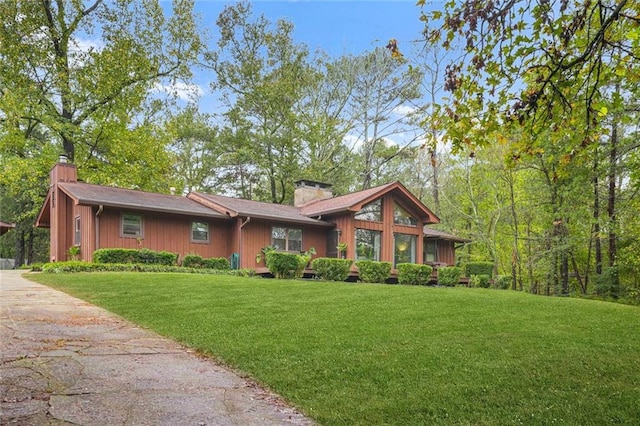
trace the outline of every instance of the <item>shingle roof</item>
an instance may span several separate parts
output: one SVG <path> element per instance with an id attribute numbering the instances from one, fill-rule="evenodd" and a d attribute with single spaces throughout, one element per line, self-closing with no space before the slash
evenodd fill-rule
<path id="1" fill-rule="evenodd" d="M 300 206 L 302 213 L 308 216 L 317 216 L 345 211 L 362 202 L 378 194 L 383 193 L 389 188 L 394 185 L 394 183 L 390 183 L 384 185 L 336 197 L 323 200 L 311 201 Z"/>
<path id="2" fill-rule="evenodd" d="M 189 194 L 188 197 L 204 199 L 210 207 L 215 208 L 221 212 L 233 217 L 238 216 L 246 216 L 256 218 L 312 225 L 331 227 L 335 225 L 323 221 L 314 219 L 303 214 L 299 208 L 293 206 L 242 199 L 195 192 Z"/>
<path id="3" fill-rule="evenodd" d="M 424 231 L 425 237 L 430 238 L 435 238 L 447 240 L 457 242 L 463 243 L 467 242 L 471 242 L 471 240 L 463 238 L 441 231 L 426 227 L 425 226 Z"/>
<path id="4" fill-rule="evenodd" d="M 364 204 L 374 200 L 391 191 L 396 191 L 396 193 L 411 203 L 431 221 L 430 223 L 437 223 L 439 220 L 436 215 L 400 183 L 397 181 L 391 183 L 333 198 L 316 201 L 311 201 L 301 206 L 302 213 L 308 216 L 317 216 L 349 211 L 358 211 Z"/>
<path id="5" fill-rule="evenodd" d="M 59 187 L 66 193 L 80 204 L 89 205 L 102 205 L 111 207 L 128 208 L 137 210 L 161 212 L 178 214 L 219 218 L 225 218 L 225 216 L 183 196 L 154 193 L 83 183 L 59 183 Z"/>

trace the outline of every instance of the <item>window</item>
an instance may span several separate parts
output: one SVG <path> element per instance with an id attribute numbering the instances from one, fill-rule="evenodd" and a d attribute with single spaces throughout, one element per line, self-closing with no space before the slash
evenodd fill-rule
<path id="1" fill-rule="evenodd" d="M 74 245 L 79 246 L 81 243 L 81 226 L 80 217 L 75 217 L 74 228 Z"/>
<path id="2" fill-rule="evenodd" d="M 206 243 L 210 241 L 209 238 L 209 224 L 205 222 L 201 222 L 193 221 L 191 224 L 191 241 L 194 242 Z"/>
<path id="3" fill-rule="evenodd" d="M 370 221 L 382 221 L 382 205 L 381 198 L 362 207 L 360 211 L 355 214 L 355 219 Z"/>
<path id="4" fill-rule="evenodd" d="M 302 229 L 279 227 L 272 227 L 272 246 L 277 250 L 281 251 L 302 252 Z"/>
<path id="5" fill-rule="evenodd" d="M 427 240 L 426 242 L 425 240 L 424 253 L 424 262 L 437 262 L 437 242 L 434 240 Z"/>
<path id="6" fill-rule="evenodd" d="M 413 217 L 403 208 L 396 204 L 394 204 L 394 223 L 396 224 L 410 226 L 417 226 L 417 220 Z"/>
<path id="7" fill-rule="evenodd" d="M 378 261 L 380 260 L 381 244 L 381 231 L 376 231 L 361 229 L 355 229 L 356 260 L 371 260 Z"/>
<path id="8" fill-rule="evenodd" d="M 126 213 L 121 214 L 121 232 L 123 237 L 140 237 L 143 235 L 142 220 L 142 215 L 136 214 Z"/>
<path id="9" fill-rule="evenodd" d="M 396 233 L 394 236 L 394 266 L 400 263 L 415 263 L 416 257 L 416 236 L 414 235 Z"/>

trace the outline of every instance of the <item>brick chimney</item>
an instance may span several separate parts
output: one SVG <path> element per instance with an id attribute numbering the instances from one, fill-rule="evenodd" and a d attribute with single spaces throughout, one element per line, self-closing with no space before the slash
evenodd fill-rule
<path id="1" fill-rule="evenodd" d="M 296 207 L 311 201 L 328 199 L 333 197 L 333 193 L 330 184 L 306 180 L 300 180 L 295 182 L 294 201 L 294 205 Z"/>
<path id="2" fill-rule="evenodd" d="M 61 155 L 57 164 L 53 166 L 50 172 L 50 182 L 52 185 L 58 182 L 70 182 L 72 183 L 77 182 L 77 170 L 75 165 L 68 163 L 67 156 Z"/>

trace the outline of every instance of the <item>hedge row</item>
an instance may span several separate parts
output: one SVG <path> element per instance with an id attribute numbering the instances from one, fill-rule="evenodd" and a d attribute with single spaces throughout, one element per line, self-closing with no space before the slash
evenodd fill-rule
<path id="1" fill-rule="evenodd" d="M 265 263 L 270 272 L 277 278 L 298 278 L 302 277 L 305 268 L 311 258 L 311 255 L 301 254 L 295 254 L 275 251 L 271 250 L 266 252 L 265 257 Z"/>
<path id="2" fill-rule="evenodd" d="M 350 268 L 353 263 L 353 261 L 349 259 L 327 258 L 317 258 L 313 260 L 311 265 L 318 278 L 329 281 L 345 281 L 349 276 Z"/>
<path id="3" fill-rule="evenodd" d="M 94 263 L 119 264 L 140 264 L 173 265 L 177 265 L 178 254 L 164 251 L 159 252 L 147 249 L 135 249 L 113 248 L 107 249 L 99 249 L 94 252 L 93 259 Z"/>
<path id="4" fill-rule="evenodd" d="M 391 262 L 382 262 L 366 260 L 360 260 L 355 263 L 358 268 L 360 281 L 370 283 L 385 283 L 390 276 L 391 266 Z"/>
<path id="5" fill-rule="evenodd" d="M 437 269 L 438 275 L 438 284 L 444 286 L 456 286 L 459 282 L 460 278 L 462 275 L 462 269 L 458 267 L 442 267 Z"/>
<path id="6" fill-rule="evenodd" d="M 226 258 L 204 258 L 199 255 L 195 254 L 189 254 L 184 257 L 181 263 L 183 267 L 198 268 L 214 269 L 221 270 L 230 270 L 230 261 Z"/>
<path id="7" fill-rule="evenodd" d="M 482 262 L 469 262 L 465 264 L 465 273 L 467 277 L 471 277 L 474 275 L 487 275 L 490 280 L 493 276 L 494 264 L 493 262 Z"/>
<path id="8" fill-rule="evenodd" d="M 255 271 L 251 269 L 226 270 L 195 268 L 186 267 L 171 265 L 167 265 L 132 263 L 123 264 L 113 263 L 93 263 L 78 261 L 69 261 L 65 262 L 61 262 L 45 263 L 41 268 L 42 273 L 87 272 L 161 272 L 207 274 L 218 275 L 231 275 L 249 277 L 255 275 Z"/>
<path id="9" fill-rule="evenodd" d="M 397 265 L 398 275 L 398 284 L 421 285 L 428 285 L 433 269 L 431 266 L 411 263 L 401 263 Z"/>

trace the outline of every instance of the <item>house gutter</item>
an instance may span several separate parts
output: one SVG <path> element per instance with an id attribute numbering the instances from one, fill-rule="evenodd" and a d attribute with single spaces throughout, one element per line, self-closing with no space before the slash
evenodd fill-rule
<path id="1" fill-rule="evenodd" d="M 95 215 L 95 250 L 99 249 L 99 238 L 100 234 L 99 223 L 99 216 L 100 216 L 104 209 L 104 205 L 100 204 L 98 209 Z"/>

